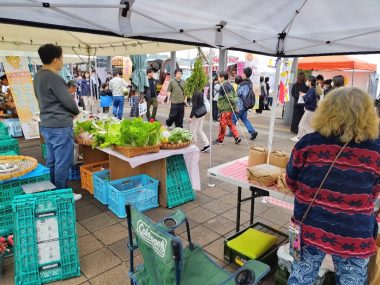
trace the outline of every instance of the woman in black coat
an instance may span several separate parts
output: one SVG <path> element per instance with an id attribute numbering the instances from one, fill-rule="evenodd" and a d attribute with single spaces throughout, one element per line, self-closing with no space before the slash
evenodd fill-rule
<path id="1" fill-rule="evenodd" d="M 305 75 L 303 72 L 300 72 L 297 77 L 297 81 L 293 86 L 291 92 L 291 94 L 294 99 L 294 106 L 292 119 L 291 128 L 291 132 L 298 134 L 298 126 L 301 119 L 305 111 L 304 110 L 304 103 L 298 103 L 300 92 L 303 93 L 307 93 L 307 92 L 309 88 L 306 84 Z"/>

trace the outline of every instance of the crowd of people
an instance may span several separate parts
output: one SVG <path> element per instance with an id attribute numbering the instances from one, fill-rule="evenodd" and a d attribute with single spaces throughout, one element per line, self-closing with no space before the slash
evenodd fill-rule
<path id="1" fill-rule="evenodd" d="M 323 99 L 325 95 L 329 93 L 334 89 L 344 86 L 344 77 L 340 75 L 335 76 L 331 79 L 324 80 L 324 76 L 320 74 L 315 77 L 310 75 L 307 79 L 303 72 L 299 72 L 296 83 L 292 86 L 291 95 L 294 99 L 293 112 L 291 126 L 291 131 L 297 135 L 290 139 L 295 142 L 299 141 L 303 136 L 314 131 L 314 130 L 311 124 L 314 114 L 319 104 Z"/>

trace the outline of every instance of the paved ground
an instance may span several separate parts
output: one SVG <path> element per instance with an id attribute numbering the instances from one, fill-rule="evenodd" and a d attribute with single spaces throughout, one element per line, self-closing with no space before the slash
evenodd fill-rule
<path id="1" fill-rule="evenodd" d="M 127 273 L 129 266 L 129 256 L 126 246 L 126 241 L 128 234 L 126 220 L 119 219 L 103 205 L 86 192 L 79 190 L 79 183 L 74 183 L 72 187 L 83 194 L 83 199 L 76 203 L 77 225 L 81 270 L 81 277 L 61 282 L 53 283 L 65 285 L 119 285 L 130 284 Z M 209 154 L 201 154 L 200 165 L 202 188 L 202 192 L 197 193 L 197 200 L 178 207 L 184 211 L 190 219 L 191 233 L 194 240 L 201 244 L 214 260 L 228 270 L 232 271 L 237 268 L 225 262 L 223 258 L 223 239 L 235 230 L 237 189 L 228 184 L 213 180 L 214 187 L 210 188 L 206 172 L 210 165 Z M 258 201 L 255 208 L 255 221 L 260 221 L 268 225 L 286 232 L 286 229 L 291 213 L 285 210 L 276 208 Z M 232 138 L 225 138 L 225 145 L 213 147 L 212 167 L 247 155 L 250 142 L 244 141 L 239 145 L 235 145 Z M 273 148 L 290 152 L 294 144 L 289 140 L 293 135 L 288 131 L 289 127 L 282 123 L 282 118 L 277 118 Z M 254 143 L 258 145 L 267 146 L 270 112 L 266 111 L 261 115 L 250 114 L 249 118 L 260 133 Z M 30 155 L 42 160 L 38 141 L 21 141 L 21 154 Z M 14 284 L 13 277 L 13 258 L 8 258 L 6 262 L 4 279 L 0 281 L 2 285 Z M 146 215 L 157 221 L 172 211 L 164 208 L 159 208 L 147 211 Z M 249 204 L 244 205 L 241 219 L 243 226 L 247 226 L 249 222 Z M 168 112 L 168 106 L 160 106 L 158 119 L 163 122 Z M 216 139 L 218 123 L 212 123 L 213 129 L 213 139 Z M 178 234 L 186 241 L 185 229 L 180 227 Z M 274 284 L 273 275 L 263 283 L 266 284 Z M 142 263 L 142 256 L 137 256 L 137 263 Z M 209 128 L 208 121 L 204 129 L 208 132 Z M 187 108 L 186 113 L 187 119 L 190 108 Z M 248 195 L 248 190 L 243 194 Z M 188 127 L 187 121 L 184 127 Z"/>

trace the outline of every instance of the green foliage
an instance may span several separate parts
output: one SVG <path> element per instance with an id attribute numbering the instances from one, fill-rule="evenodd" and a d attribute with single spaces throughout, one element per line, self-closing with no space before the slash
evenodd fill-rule
<path id="1" fill-rule="evenodd" d="M 181 128 L 174 128 L 171 132 L 169 137 L 168 139 L 169 143 L 174 144 L 176 144 L 186 142 L 190 142 L 192 139 L 192 135 L 188 130 Z"/>
<path id="2" fill-rule="evenodd" d="M 207 77 L 203 67 L 203 63 L 201 58 L 199 57 L 198 57 L 195 62 L 193 71 L 191 76 L 187 79 L 184 90 L 187 97 L 192 97 L 192 96 L 196 91 L 200 91 L 202 92 L 207 82 Z"/>

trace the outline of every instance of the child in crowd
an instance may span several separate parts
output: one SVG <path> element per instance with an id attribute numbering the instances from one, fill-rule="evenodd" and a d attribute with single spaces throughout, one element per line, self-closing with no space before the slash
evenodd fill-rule
<path id="1" fill-rule="evenodd" d="M 100 107 L 104 108 L 103 109 L 103 113 L 109 113 L 109 109 L 112 104 L 112 92 L 109 88 L 109 87 L 108 83 L 104 83 L 101 85 L 100 96 Z"/>
<path id="2" fill-rule="evenodd" d="M 130 106 L 131 106 L 130 117 L 140 117 L 139 112 L 139 104 L 144 102 L 144 97 L 138 93 L 137 94 L 136 90 L 131 90 L 129 94 Z"/>

